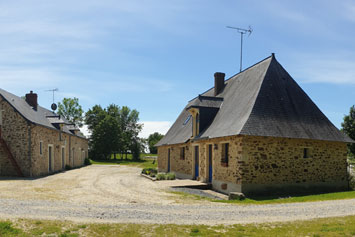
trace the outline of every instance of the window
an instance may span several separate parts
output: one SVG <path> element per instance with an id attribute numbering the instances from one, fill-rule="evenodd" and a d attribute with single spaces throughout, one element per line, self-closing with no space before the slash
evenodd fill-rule
<path id="1" fill-rule="evenodd" d="M 183 125 L 186 125 L 189 121 L 191 119 L 192 115 L 189 115 L 184 122 Z"/>
<path id="2" fill-rule="evenodd" d="M 310 158 L 310 149 L 308 148 L 303 148 L 303 158 Z"/>
<path id="3" fill-rule="evenodd" d="M 180 158 L 181 160 L 185 160 L 185 147 L 181 147 L 180 150 Z"/>
<path id="4" fill-rule="evenodd" d="M 229 143 L 223 143 L 222 146 L 221 162 L 223 166 L 228 166 L 229 158 Z"/>
<path id="5" fill-rule="evenodd" d="M 41 156 L 43 153 L 43 143 L 41 140 L 39 144 L 39 150 Z"/>

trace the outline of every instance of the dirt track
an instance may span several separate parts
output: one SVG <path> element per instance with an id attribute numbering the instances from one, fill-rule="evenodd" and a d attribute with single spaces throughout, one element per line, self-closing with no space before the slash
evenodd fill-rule
<path id="1" fill-rule="evenodd" d="M 27 179 L 5 180 L 0 180 L 0 219 L 7 218 L 26 218 L 68 220 L 91 222 L 145 223 L 205 224 L 213 225 L 218 224 L 251 223 L 282 221 L 304 220 L 313 218 L 355 215 L 355 199 L 318 202 L 284 204 L 264 205 L 237 205 L 217 203 L 179 199 L 179 196 L 166 192 L 166 185 L 162 182 L 153 182 L 140 176 L 140 169 L 126 166 L 102 166 L 95 165 L 34 180 Z"/>

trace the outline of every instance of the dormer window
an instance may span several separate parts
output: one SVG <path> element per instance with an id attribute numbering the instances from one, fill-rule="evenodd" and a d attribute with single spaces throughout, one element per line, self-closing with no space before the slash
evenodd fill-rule
<path id="1" fill-rule="evenodd" d="M 184 122 L 183 125 L 186 125 L 189 121 L 191 119 L 192 115 L 189 115 Z"/>
<path id="2" fill-rule="evenodd" d="M 192 137 L 198 136 L 199 134 L 199 120 L 200 122 L 199 109 L 197 108 L 191 108 L 187 111 L 189 111 L 193 119 L 192 122 Z"/>

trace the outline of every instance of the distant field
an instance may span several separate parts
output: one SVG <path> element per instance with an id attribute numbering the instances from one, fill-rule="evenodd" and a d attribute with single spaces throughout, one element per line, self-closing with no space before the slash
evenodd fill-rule
<path id="1" fill-rule="evenodd" d="M 344 217 L 319 219 L 308 221 L 300 221 L 284 223 L 275 223 L 236 225 L 225 226 L 221 225 L 216 226 L 196 225 L 169 225 L 127 224 L 95 224 L 77 223 L 65 221 L 30 220 L 22 219 L 7 221 L 0 221 L 0 236 L 73 236 L 145 236 L 268 236 L 328 236 L 355 236 L 355 216 Z"/>
<path id="2" fill-rule="evenodd" d="M 152 157 L 156 157 L 156 154 L 141 154 L 141 159 L 137 161 L 133 160 L 131 154 L 128 154 L 127 159 L 120 159 L 118 155 L 116 159 L 113 158 L 113 154 L 112 157 L 110 160 L 91 160 L 92 164 L 109 165 L 116 165 L 114 164 L 123 165 L 127 165 L 139 167 L 144 168 L 157 168 L 157 160 L 154 158 L 150 158 Z"/>

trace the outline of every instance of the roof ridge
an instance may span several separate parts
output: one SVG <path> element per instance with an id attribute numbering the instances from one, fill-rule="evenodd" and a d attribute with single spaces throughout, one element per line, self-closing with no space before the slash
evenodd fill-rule
<path id="1" fill-rule="evenodd" d="M 225 80 L 225 82 L 226 82 L 232 79 L 238 75 L 245 72 L 255 66 L 267 60 L 267 59 L 271 58 L 275 59 L 275 57 L 273 53 L 272 55 L 267 57 L 256 63 L 255 63 L 252 65 L 237 73 Z M 196 99 L 200 95 L 206 93 L 212 89 L 214 88 L 214 86 L 209 89 L 205 91 L 197 96 L 188 101 L 189 102 L 190 102 Z"/>

